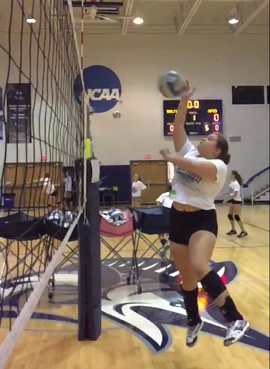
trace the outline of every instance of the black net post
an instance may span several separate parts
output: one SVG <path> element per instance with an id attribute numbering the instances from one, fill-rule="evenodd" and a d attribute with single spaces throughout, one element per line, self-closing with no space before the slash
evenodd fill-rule
<path id="1" fill-rule="evenodd" d="M 87 161 L 87 194 L 86 215 L 89 225 L 85 221 L 85 217 L 82 216 L 79 223 L 79 260 L 78 283 L 78 318 L 79 322 L 78 337 L 79 341 L 86 340 L 97 340 L 101 333 L 101 271 L 100 248 L 100 227 L 99 204 L 99 182 L 91 183 L 92 177 L 92 169 L 91 160 Z"/>

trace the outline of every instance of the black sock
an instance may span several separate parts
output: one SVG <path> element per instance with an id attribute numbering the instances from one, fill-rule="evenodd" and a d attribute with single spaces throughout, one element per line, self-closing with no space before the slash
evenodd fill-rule
<path id="1" fill-rule="evenodd" d="M 230 296 L 228 296 L 227 298 L 226 296 L 225 304 L 221 307 L 220 308 L 221 312 L 224 317 L 229 323 L 233 322 L 237 320 L 244 320 L 243 316 L 239 313 L 234 303 L 234 302 Z"/>
<path id="2" fill-rule="evenodd" d="M 183 295 L 187 314 L 188 321 L 187 325 L 190 326 L 194 326 L 200 323 L 201 319 L 199 314 L 198 301 L 198 288 L 195 289 L 191 291 L 186 291 L 182 288 Z"/>
<path id="3" fill-rule="evenodd" d="M 227 290 L 225 285 L 220 278 L 217 273 L 212 270 L 201 280 L 201 283 L 204 289 L 208 294 L 210 296 L 215 300 L 224 292 Z M 221 307 L 220 308 L 222 313 L 226 320 L 230 323 L 237 320 L 243 320 L 243 319 L 242 315 L 238 312 L 236 307 L 231 297 L 229 296 L 225 299 L 225 304 Z"/>

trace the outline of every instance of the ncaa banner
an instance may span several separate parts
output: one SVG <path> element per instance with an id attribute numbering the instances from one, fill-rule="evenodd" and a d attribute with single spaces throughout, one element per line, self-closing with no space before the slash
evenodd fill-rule
<path id="1" fill-rule="evenodd" d="M 108 111 L 114 108 L 120 99 L 122 94 L 122 88 L 120 80 L 116 73 L 109 68 L 101 65 L 93 65 L 85 68 L 83 72 L 85 88 L 86 89 L 91 107 L 95 110 L 95 113 L 103 113 Z M 81 78 L 79 74 L 74 83 L 74 94 L 76 99 L 78 103 L 81 103 L 81 95 L 82 91 Z"/>

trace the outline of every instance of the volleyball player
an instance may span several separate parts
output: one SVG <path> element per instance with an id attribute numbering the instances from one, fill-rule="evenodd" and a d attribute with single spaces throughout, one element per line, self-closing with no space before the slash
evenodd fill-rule
<path id="1" fill-rule="evenodd" d="M 66 208 L 69 209 L 70 209 L 70 206 L 72 194 L 72 178 L 70 175 L 69 171 L 66 171 L 65 177 L 63 180 L 65 188 L 63 200 L 64 203 Z"/>
<path id="2" fill-rule="evenodd" d="M 170 182 L 167 185 L 167 192 L 161 194 L 156 200 L 157 205 L 160 206 L 161 206 L 167 209 L 171 209 L 172 203 L 172 201 L 170 197 L 171 189 L 172 191 L 172 186 Z"/>
<path id="3" fill-rule="evenodd" d="M 141 197 L 142 193 L 146 188 L 146 187 L 141 181 L 138 175 L 136 174 L 135 174 L 133 179 L 132 188 L 132 206 L 133 208 L 137 208 L 140 207 L 141 203 Z"/>
<path id="4" fill-rule="evenodd" d="M 240 238 L 246 237 L 248 234 L 246 231 L 242 221 L 240 217 L 242 206 L 241 188 L 243 184 L 243 181 L 241 175 L 236 171 L 232 171 L 231 174 L 231 182 L 229 187 L 230 189 L 230 194 L 232 198 L 229 202 L 230 204 L 228 217 L 232 228 L 232 229 L 226 234 L 230 236 L 232 235 L 236 235 L 237 233 L 235 226 L 235 221 L 237 222 L 241 230 L 241 233 L 237 236 Z"/>
<path id="5" fill-rule="evenodd" d="M 41 182 L 43 186 L 43 188 L 41 192 L 41 194 L 47 194 L 47 201 L 48 211 L 49 215 L 51 213 L 53 208 L 56 204 L 57 200 L 58 192 L 55 186 L 50 178 L 50 174 L 46 172 L 43 177 L 37 180 L 33 180 L 32 183 L 36 183 Z M 28 182 L 28 184 L 31 184 L 31 182 Z"/>
<path id="6" fill-rule="evenodd" d="M 44 177 L 39 180 L 39 181 L 43 183 L 43 188 L 42 193 L 46 193 L 48 197 L 48 201 L 47 203 L 49 214 L 51 213 L 53 208 L 56 204 L 57 196 L 58 196 L 58 192 L 50 177 L 50 174 L 48 173 L 44 173 Z"/>
<path id="7" fill-rule="evenodd" d="M 198 303 L 198 282 L 201 282 L 204 289 L 215 301 L 228 323 L 228 328 L 224 342 L 224 346 L 229 346 L 242 338 L 249 327 L 249 324 L 238 311 L 224 284 L 216 272 L 211 269 L 209 264 L 216 241 L 218 230 L 217 218 L 214 201 L 225 183 L 227 172 L 227 165 L 230 160 L 228 141 L 221 134 L 211 134 L 207 137 L 202 139 L 196 149 L 187 138 L 184 126 L 187 112 L 187 103 L 194 91 L 190 91 L 188 83 L 187 88 L 182 95 L 175 121 L 174 134 L 174 144 L 176 153 L 172 154 L 167 150 L 161 150 L 160 153 L 167 162 L 171 162 L 175 167 L 175 173 L 172 185 L 172 198 L 174 202 L 171 210 L 170 223 L 170 247 L 176 266 L 179 270 L 183 283 L 182 287 L 188 322 L 186 342 L 188 347 L 192 347 L 196 344 L 199 332 L 202 328 L 203 324 L 199 314 Z"/>

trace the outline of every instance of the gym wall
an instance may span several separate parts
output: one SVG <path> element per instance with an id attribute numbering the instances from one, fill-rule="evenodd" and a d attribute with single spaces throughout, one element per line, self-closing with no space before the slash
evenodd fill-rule
<path id="1" fill-rule="evenodd" d="M 232 106 L 231 87 L 235 85 L 269 85 L 269 73 L 268 38 L 264 36 L 241 35 L 240 37 L 226 36 L 186 36 L 178 37 L 174 35 L 161 36 L 135 35 L 122 36 L 118 35 L 85 35 L 85 67 L 92 65 L 103 65 L 112 69 L 120 78 L 122 86 L 122 102 L 109 112 L 94 115 L 92 122 L 92 132 L 95 142 L 95 152 L 103 165 L 111 165 L 128 164 L 130 160 L 144 159 L 146 154 L 150 154 L 153 159 L 159 158 L 159 149 L 164 147 L 173 148 L 172 139 L 165 139 L 163 135 L 163 119 L 162 104 L 163 98 L 157 90 L 157 80 L 160 74 L 167 70 L 177 70 L 181 72 L 190 80 L 190 84 L 197 87 L 197 91 L 194 97 L 200 99 L 223 99 L 224 130 L 226 136 L 241 136 L 241 143 L 230 143 L 232 158 L 231 167 L 240 171 L 245 179 L 260 169 L 268 165 L 269 131 L 269 105 L 255 106 Z M 122 115 L 121 119 L 114 119 L 112 113 L 117 110 L 121 110 Z"/>

